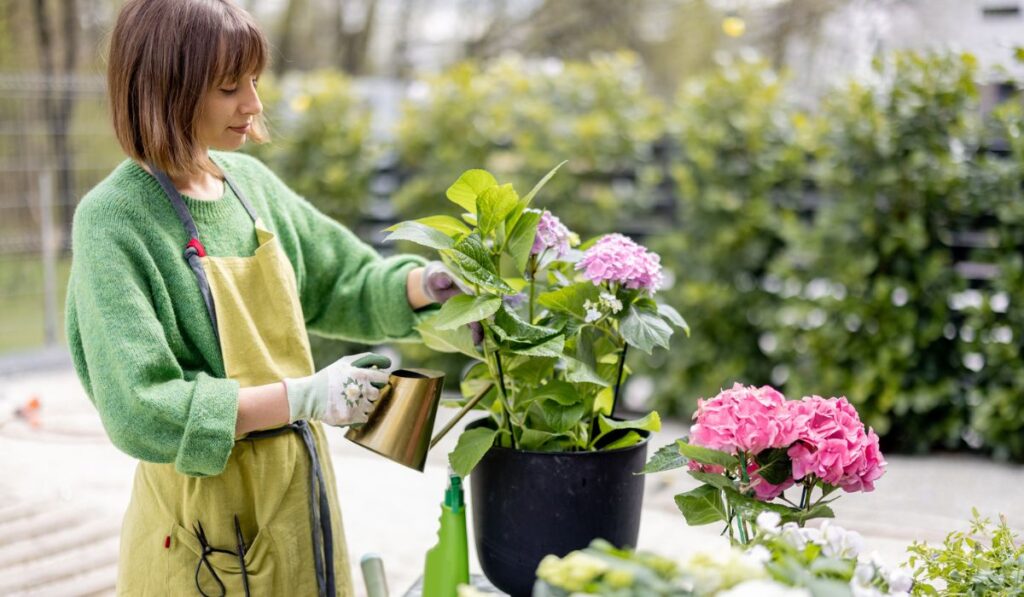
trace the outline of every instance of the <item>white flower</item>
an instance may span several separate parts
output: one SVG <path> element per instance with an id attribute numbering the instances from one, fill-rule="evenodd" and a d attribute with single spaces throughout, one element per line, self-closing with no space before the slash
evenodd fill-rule
<path id="1" fill-rule="evenodd" d="M 781 516 L 777 512 L 765 511 L 758 515 L 756 519 L 757 526 L 763 531 L 769 533 L 774 533 L 778 531 L 781 520 Z"/>
<path id="2" fill-rule="evenodd" d="M 724 548 L 703 550 L 694 553 L 687 559 L 682 562 L 682 570 L 691 582 L 696 593 L 701 594 L 713 594 L 717 591 L 729 588 L 743 582 L 754 579 L 763 579 L 769 577 L 762 563 L 753 556 L 735 548 Z"/>
<path id="3" fill-rule="evenodd" d="M 823 547 L 822 552 L 826 557 L 857 558 L 863 548 L 864 542 L 862 537 L 858 532 L 850 531 L 825 521 L 820 528 L 820 535 Z"/>
<path id="4" fill-rule="evenodd" d="M 595 308 L 589 307 L 588 308 L 587 304 L 584 305 L 587 310 L 585 318 L 585 322 L 590 323 L 599 320 L 602 316 L 601 312 Z M 594 305 L 591 302 L 590 305 Z"/>
<path id="5" fill-rule="evenodd" d="M 345 393 L 347 398 L 354 401 L 360 396 L 361 390 L 360 386 L 355 383 L 349 383 L 345 388 Z"/>
<path id="6" fill-rule="evenodd" d="M 807 538 L 798 525 L 795 523 L 790 522 L 785 524 L 782 526 L 781 535 L 788 543 L 798 550 L 803 550 L 806 546 L 807 542 Z"/>
<path id="7" fill-rule="evenodd" d="M 602 292 L 599 297 L 601 305 L 611 312 L 612 314 L 617 313 L 622 310 L 623 306 L 620 300 L 617 299 L 612 293 Z"/>
<path id="8" fill-rule="evenodd" d="M 770 550 L 761 545 L 755 545 L 748 550 L 747 552 L 750 557 L 762 563 L 766 563 L 772 561 L 772 554 Z"/>
<path id="9" fill-rule="evenodd" d="M 912 576 L 905 570 L 901 568 L 897 568 L 890 571 L 886 578 L 889 585 L 889 589 L 891 593 L 901 592 L 905 593 L 911 590 L 913 582 Z"/>
<path id="10" fill-rule="evenodd" d="M 851 583 L 851 591 L 853 597 L 883 597 L 883 594 L 876 588 L 868 586 L 855 585 Z"/>
<path id="11" fill-rule="evenodd" d="M 857 563 L 851 584 L 855 583 L 859 585 L 869 585 L 875 577 L 875 569 L 874 565 L 868 562 L 862 560 Z"/>
<path id="12" fill-rule="evenodd" d="M 718 597 L 811 597 L 811 593 L 805 589 L 791 587 L 769 580 L 750 580 L 737 585 L 730 590 L 718 593 Z"/>

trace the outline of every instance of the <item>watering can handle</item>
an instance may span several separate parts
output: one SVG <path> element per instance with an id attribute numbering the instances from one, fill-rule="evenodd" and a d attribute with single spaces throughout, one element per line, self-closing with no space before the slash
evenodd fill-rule
<path id="1" fill-rule="evenodd" d="M 433 449 L 438 442 L 471 410 L 479 403 L 482 399 L 494 386 L 493 382 L 488 384 L 462 407 L 458 413 L 446 423 L 444 427 L 432 438 L 428 449 Z"/>

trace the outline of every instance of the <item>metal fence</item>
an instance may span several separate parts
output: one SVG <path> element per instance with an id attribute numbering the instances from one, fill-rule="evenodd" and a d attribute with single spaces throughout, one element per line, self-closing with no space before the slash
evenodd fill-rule
<path id="1" fill-rule="evenodd" d="M 120 158 L 106 114 L 104 84 L 101 77 L 46 78 L 40 75 L 0 74 L 0 305 L 0 354 L 9 357 L 13 354 L 31 352 L 35 358 L 41 357 L 40 349 L 63 347 L 63 300 L 68 271 L 71 218 L 78 199 L 108 173 Z M 65 126 L 55 116 L 67 99 L 73 107 Z"/>

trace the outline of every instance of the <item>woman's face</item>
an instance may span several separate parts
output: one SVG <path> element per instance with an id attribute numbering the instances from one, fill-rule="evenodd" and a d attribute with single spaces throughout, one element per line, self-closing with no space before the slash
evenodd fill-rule
<path id="1" fill-rule="evenodd" d="M 258 75 L 250 74 L 235 80 L 222 82 L 207 91 L 201 105 L 197 131 L 198 140 L 207 147 L 218 150 L 235 150 L 243 145 L 253 125 L 253 119 L 263 111 L 257 92 Z"/>

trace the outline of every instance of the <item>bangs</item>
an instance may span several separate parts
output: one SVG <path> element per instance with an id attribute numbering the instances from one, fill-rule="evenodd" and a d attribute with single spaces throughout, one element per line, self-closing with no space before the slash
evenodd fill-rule
<path id="1" fill-rule="evenodd" d="M 267 66 L 269 52 L 267 39 L 254 22 L 247 18 L 237 18 L 241 15 L 229 13 L 219 36 L 219 48 L 216 59 L 211 70 L 213 77 L 208 85 L 215 85 L 225 81 L 236 80 L 247 74 L 261 74 Z"/>

